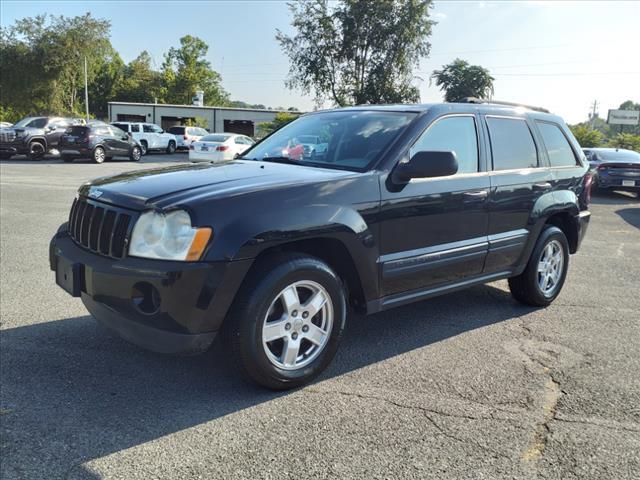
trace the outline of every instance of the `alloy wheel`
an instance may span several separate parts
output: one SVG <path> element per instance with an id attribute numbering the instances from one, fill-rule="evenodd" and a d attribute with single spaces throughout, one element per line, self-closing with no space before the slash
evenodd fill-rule
<path id="1" fill-rule="evenodd" d="M 264 319 L 262 331 L 262 341 L 264 350 L 269 360 L 274 366 L 286 370 L 295 370 L 305 367 L 316 359 L 327 345 L 333 325 L 334 315 L 334 310 L 330 295 L 324 287 L 318 283 L 308 280 L 303 280 L 291 284 L 281 291 L 272 302 Z"/>
<path id="2" fill-rule="evenodd" d="M 537 274 L 538 286 L 543 295 L 550 298 L 554 293 L 560 283 L 562 276 L 564 265 L 564 252 L 561 243 L 557 240 L 551 240 L 545 247 L 542 252 L 538 265 Z"/>

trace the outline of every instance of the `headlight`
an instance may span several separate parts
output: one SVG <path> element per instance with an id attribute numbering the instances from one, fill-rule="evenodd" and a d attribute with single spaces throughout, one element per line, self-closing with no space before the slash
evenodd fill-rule
<path id="1" fill-rule="evenodd" d="M 150 211 L 143 213 L 138 219 L 133 229 L 129 250 L 129 256 L 170 260 L 189 261 L 195 261 L 199 260 L 211 237 L 211 229 L 207 227 L 199 228 L 192 227 L 190 215 L 185 210 L 178 210 L 166 214 Z"/>

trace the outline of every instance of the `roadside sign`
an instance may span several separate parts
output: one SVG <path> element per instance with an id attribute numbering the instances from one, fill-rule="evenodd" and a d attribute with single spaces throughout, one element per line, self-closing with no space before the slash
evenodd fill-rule
<path id="1" fill-rule="evenodd" d="M 608 116 L 607 123 L 611 124 L 628 125 L 638 125 L 640 121 L 640 111 L 630 110 L 608 110 Z"/>

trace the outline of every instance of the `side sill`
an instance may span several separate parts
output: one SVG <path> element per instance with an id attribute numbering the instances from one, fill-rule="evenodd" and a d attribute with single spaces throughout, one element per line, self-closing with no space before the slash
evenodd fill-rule
<path id="1" fill-rule="evenodd" d="M 431 298 L 441 295 L 465 289 L 469 287 L 494 281 L 507 278 L 514 274 L 510 271 L 503 271 L 471 278 L 458 282 L 431 288 L 410 291 L 384 297 L 367 302 L 367 314 L 371 314 L 387 310 L 396 307 Z"/>

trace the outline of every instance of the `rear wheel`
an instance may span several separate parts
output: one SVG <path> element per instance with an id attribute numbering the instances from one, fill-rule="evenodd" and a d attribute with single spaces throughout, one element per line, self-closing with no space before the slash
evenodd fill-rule
<path id="1" fill-rule="evenodd" d="M 559 294 L 565 281 L 568 269 L 569 259 L 569 246 L 565 235 L 559 228 L 549 225 L 540 234 L 526 268 L 522 274 L 509 279 L 509 284 L 512 295 L 520 302 L 532 306 L 548 306 Z"/>
<path id="2" fill-rule="evenodd" d="M 346 319 L 346 301 L 341 281 L 328 265 L 316 258 L 297 254 L 282 254 L 264 260 L 252 270 L 251 276 L 243 287 L 225 324 L 224 331 L 237 364 L 248 377 L 266 387 L 278 390 L 291 389 L 309 382 L 324 370 L 335 355 L 344 330 Z"/>
<path id="3" fill-rule="evenodd" d="M 146 141 L 142 140 L 141 142 L 140 140 L 141 155 L 146 155 L 148 152 L 148 145 Z"/>
<path id="4" fill-rule="evenodd" d="M 105 150 L 103 149 L 104 148 L 99 146 L 94 149 L 93 154 L 93 160 L 95 163 L 100 164 L 104 162 L 106 158 Z"/>
<path id="5" fill-rule="evenodd" d="M 167 154 L 173 154 L 176 150 L 176 145 L 175 141 L 169 141 L 166 151 Z"/>
<path id="6" fill-rule="evenodd" d="M 29 143 L 27 157 L 31 160 L 40 160 L 44 158 L 46 151 L 44 144 L 38 141 L 33 141 Z"/>
<path id="7" fill-rule="evenodd" d="M 135 161 L 136 162 L 140 161 L 142 154 L 140 147 L 136 146 L 135 146 L 131 149 L 129 157 L 131 161 Z"/>

